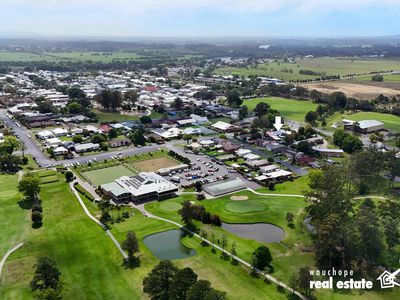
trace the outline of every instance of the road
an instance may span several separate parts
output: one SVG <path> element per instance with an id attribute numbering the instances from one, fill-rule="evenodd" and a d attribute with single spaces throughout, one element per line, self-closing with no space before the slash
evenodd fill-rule
<path id="1" fill-rule="evenodd" d="M 60 160 L 56 161 L 46 157 L 40 148 L 33 139 L 29 138 L 26 128 L 17 126 L 17 124 L 6 116 L 6 110 L 0 110 L 0 118 L 5 124 L 8 127 L 15 132 L 16 135 L 19 139 L 25 146 L 25 154 L 29 154 L 36 158 L 38 165 L 42 167 L 47 167 L 53 165 L 62 165 L 68 163 L 85 163 L 89 160 L 93 160 L 95 158 L 100 161 L 107 159 L 111 159 L 111 157 L 121 153 L 121 156 L 133 156 L 133 155 L 157 151 L 160 147 L 151 145 L 139 148 L 129 148 L 122 150 L 111 151 L 103 153 L 93 154 L 95 155 L 82 156 L 71 159 L 64 160 Z"/>

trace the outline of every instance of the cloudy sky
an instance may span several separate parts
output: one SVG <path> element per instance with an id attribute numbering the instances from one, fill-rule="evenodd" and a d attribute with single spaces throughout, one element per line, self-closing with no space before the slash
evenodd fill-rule
<path id="1" fill-rule="evenodd" d="M 58 36 L 223 36 L 284 36 L 288 37 L 303 36 L 307 37 L 320 36 L 368 36 L 400 34 L 400 0 L 0 0 L 0 33 L 19 33 Z"/>

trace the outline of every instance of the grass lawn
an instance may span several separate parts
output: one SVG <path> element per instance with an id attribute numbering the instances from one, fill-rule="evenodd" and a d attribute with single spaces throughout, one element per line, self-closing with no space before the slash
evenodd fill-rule
<path id="1" fill-rule="evenodd" d="M 180 163 L 173 159 L 167 156 L 163 156 L 163 157 L 154 158 L 146 160 L 138 161 L 131 164 L 137 169 L 142 172 L 154 172 L 160 169 L 161 168 L 165 168 L 179 165 Z"/>
<path id="2" fill-rule="evenodd" d="M 308 100 L 301 101 L 282 98 L 276 97 L 266 97 L 264 98 L 260 98 L 250 99 L 244 100 L 243 105 L 247 105 L 249 110 L 253 110 L 259 102 L 265 102 L 270 104 L 272 108 L 278 110 L 281 114 L 284 119 L 294 120 L 295 121 L 304 122 L 304 118 L 308 111 L 315 111 L 317 104 L 313 103 Z"/>
<path id="3" fill-rule="evenodd" d="M 270 191 L 268 187 L 263 187 L 259 189 L 257 189 L 257 191 L 262 193 L 281 194 L 287 194 L 304 195 L 304 193 L 310 191 L 309 182 L 309 177 L 310 176 L 306 175 L 293 180 L 294 181 L 287 181 L 282 183 L 276 184 L 274 190 Z"/>
<path id="4" fill-rule="evenodd" d="M 235 213 L 242 213 L 255 212 L 262 211 L 266 210 L 266 205 L 258 201 L 250 200 L 247 200 L 243 201 L 234 201 L 226 202 L 223 208 L 227 211 Z"/>
<path id="5" fill-rule="evenodd" d="M 131 176 L 135 174 L 135 173 L 124 166 L 123 165 L 120 165 L 116 166 L 88 171 L 83 173 L 83 175 L 89 179 L 94 185 L 100 185 L 111 182 L 116 179 L 122 176 Z"/>
<path id="6" fill-rule="evenodd" d="M 92 109 L 92 110 L 96 115 L 100 123 L 103 122 L 110 122 L 115 121 L 119 122 L 128 121 L 136 121 L 140 119 L 140 116 L 134 116 L 124 115 L 118 112 L 109 112 L 101 111 L 96 109 Z M 162 115 L 158 113 L 153 111 L 150 116 L 153 119 L 158 119 L 162 117 Z"/>
<path id="7" fill-rule="evenodd" d="M 384 82 L 399 83 L 400 83 L 400 74 L 385 74 L 384 76 L 383 74 L 384 80 Z M 366 82 L 373 82 L 372 79 L 372 75 L 368 76 L 360 77 L 358 77 L 354 79 L 354 80 Z"/>
<path id="8" fill-rule="evenodd" d="M 383 122 L 385 125 L 385 129 L 391 130 L 393 131 L 400 132 L 400 117 L 395 115 L 373 112 L 363 112 L 349 113 L 341 114 L 337 112 L 328 119 L 327 122 L 328 125 L 326 129 L 335 130 L 329 126 L 335 123 L 343 121 L 341 119 L 348 119 L 356 121 L 367 120 L 377 120 Z"/>
<path id="9" fill-rule="evenodd" d="M 225 67 L 217 69 L 215 73 L 217 74 L 224 75 L 236 74 L 242 76 L 254 75 L 272 77 L 286 80 L 309 79 L 320 77 L 316 75 L 306 75 L 298 73 L 301 70 L 309 70 L 320 73 L 324 73 L 327 75 L 334 75 L 361 74 L 368 73 L 374 71 L 387 71 L 400 69 L 400 61 L 397 59 L 371 58 L 338 57 L 319 57 L 315 58 L 306 58 L 296 60 L 296 63 L 282 62 L 270 62 L 262 64 L 258 64 L 256 67 L 252 66 L 238 67 Z"/>
<path id="10" fill-rule="evenodd" d="M 121 266 L 122 258 L 112 241 L 106 236 L 102 229 L 86 216 L 77 200 L 70 191 L 68 185 L 63 181 L 42 186 L 41 196 L 43 209 L 43 226 L 38 229 L 30 229 L 23 247 L 11 255 L 5 266 L 3 284 L 0 290 L 0 299 L 31 299 L 29 283 L 32 278 L 34 270 L 33 266 L 39 256 L 47 256 L 55 260 L 62 274 L 62 278 L 67 285 L 66 293 L 63 299 L 125 299 L 127 294 L 134 299 L 140 298 L 140 291 L 132 286 L 131 277 L 134 277 L 134 271 L 126 270 Z M 27 212 L 18 207 L 24 215 Z"/>
<path id="11" fill-rule="evenodd" d="M 27 211 L 20 208 L 18 202 L 23 199 L 23 195 L 18 190 L 18 186 L 17 175 L 4 175 L 0 175 L 0 220 L 0 261 L 5 253 L 10 249 L 20 242 L 25 242 L 30 226 L 30 215 Z M 0 287 L 2 284 L 2 278 L 0 278 Z"/>

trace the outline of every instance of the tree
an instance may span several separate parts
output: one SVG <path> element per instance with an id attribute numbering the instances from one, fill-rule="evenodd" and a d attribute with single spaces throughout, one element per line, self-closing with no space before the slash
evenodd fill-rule
<path id="1" fill-rule="evenodd" d="M 226 254 L 225 251 L 224 251 L 228 244 L 228 241 L 225 235 L 223 233 L 221 236 L 221 248 L 222 254 L 225 258 Z"/>
<path id="2" fill-rule="evenodd" d="M 13 154 L 13 152 L 19 148 L 20 148 L 20 143 L 17 138 L 16 138 L 13 136 L 5 136 L 3 140 L 0 144 L 0 155 L 9 154 Z"/>
<path id="3" fill-rule="evenodd" d="M 182 109 L 184 105 L 184 104 L 181 98 L 177 97 L 179 98 L 177 98 L 172 102 L 171 106 L 177 110 L 182 110 Z"/>
<path id="4" fill-rule="evenodd" d="M 75 135 L 74 137 L 73 135 L 72 141 L 75 143 L 80 143 L 84 140 L 83 139 L 82 135 Z"/>
<path id="5" fill-rule="evenodd" d="M 294 215 L 293 213 L 289 212 L 287 212 L 286 217 L 286 218 L 288 225 L 293 225 Z"/>
<path id="6" fill-rule="evenodd" d="M 118 137 L 118 133 L 117 129 L 113 128 L 108 132 L 108 137 L 111 139 L 117 138 Z"/>
<path id="7" fill-rule="evenodd" d="M 196 181 L 194 185 L 195 188 L 197 192 L 201 192 L 202 190 L 202 185 L 200 181 Z"/>
<path id="8" fill-rule="evenodd" d="M 231 252 L 230 250 L 232 258 L 232 263 L 235 263 L 236 262 L 236 258 L 235 257 L 237 254 L 236 246 L 236 242 L 234 241 L 233 240 L 231 247 Z"/>
<path id="9" fill-rule="evenodd" d="M 311 124 L 315 124 L 317 119 L 318 119 L 318 117 L 317 113 L 313 111 L 309 111 L 305 116 L 305 120 L 306 122 Z"/>
<path id="10" fill-rule="evenodd" d="M 187 294 L 189 290 L 197 281 L 198 276 L 197 275 L 192 269 L 187 267 L 180 270 L 176 273 L 171 283 L 171 293 L 170 297 L 173 299 L 179 300 L 183 300 L 187 299 Z"/>
<path id="11" fill-rule="evenodd" d="M 252 265 L 260 270 L 264 270 L 266 266 L 270 266 L 270 265 L 272 261 L 272 256 L 268 247 L 264 246 L 260 246 L 253 252 L 252 257 Z"/>
<path id="12" fill-rule="evenodd" d="M 19 184 L 18 188 L 20 192 L 23 192 L 25 196 L 32 200 L 36 198 L 40 191 L 40 183 L 39 178 L 32 173 L 26 173 L 22 178 L 22 179 L 19 183 Z"/>
<path id="13" fill-rule="evenodd" d="M 187 296 L 187 300 L 222 300 L 227 299 L 226 293 L 221 291 L 216 290 L 212 288 L 210 282 L 206 280 L 200 280 L 193 284 L 192 286 L 188 292 Z"/>
<path id="14" fill-rule="evenodd" d="M 152 122 L 152 120 L 150 116 L 141 116 L 140 118 L 140 122 L 145 125 L 153 123 Z"/>
<path id="15" fill-rule="evenodd" d="M 363 148 L 363 144 L 362 141 L 355 136 L 349 134 L 343 141 L 342 145 L 341 146 L 343 150 L 344 151 L 351 154 L 362 149 Z"/>
<path id="16" fill-rule="evenodd" d="M 192 135 L 188 134 L 184 134 L 182 138 L 184 139 L 182 140 L 186 140 L 187 144 L 189 144 L 189 142 L 192 138 Z"/>
<path id="17" fill-rule="evenodd" d="M 65 172 L 65 177 L 67 182 L 69 182 L 73 179 L 74 175 L 71 171 L 69 171 L 69 170 Z"/>
<path id="18" fill-rule="evenodd" d="M 133 105 L 138 101 L 139 97 L 138 93 L 134 90 L 132 90 L 125 93 L 124 96 L 125 101 L 129 101 L 128 102 L 131 107 Z"/>
<path id="19" fill-rule="evenodd" d="M 130 134 L 130 138 L 132 142 L 135 146 L 139 145 L 143 145 L 142 146 L 146 144 L 146 139 L 143 134 L 141 130 L 135 130 L 134 132 Z"/>
<path id="20" fill-rule="evenodd" d="M 254 109 L 255 114 L 257 117 L 261 117 L 265 115 L 269 112 L 271 107 L 270 106 L 268 103 L 264 102 L 259 102 Z"/>
<path id="21" fill-rule="evenodd" d="M 232 89 L 227 92 L 227 101 L 229 105 L 235 107 L 239 107 L 243 102 L 244 101 L 240 98 L 240 94 L 238 90 L 236 89 Z"/>
<path id="22" fill-rule="evenodd" d="M 246 105 L 242 105 L 239 110 L 239 118 L 242 119 L 246 118 L 248 115 L 248 107 Z"/>
<path id="23" fill-rule="evenodd" d="M 190 201 L 184 201 L 182 204 L 182 208 L 177 212 L 180 214 L 182 222 L 188 227 L 192 225 L 192 212 L 191 205 Z"/>
<path id="24" fill-rule="evenodd" d="M 73 101 L 69 103 L 67 105 L 69 113 L 74 114 L 78 114 L 83 113 L 84 109 L 82 105 L 77 102 Z"/>
<path id="25" fill-rule="evenodd" d="M 58 268 L 55 262 L 48 257 L 40 257 L 35 265 L 36 270 L 33 278 L 30 284 L 31 289 L 35 296 L 39 299 L 61 299 L 63 291 L 63 284 L 60 277 L 61 273 Z M 43 297 L 43 295 L 51 295 L 54 297 Z"/>
<path id="26" fill-rule="evenodd" d="M 171 291 L 171 284 L 174 277 L 179 270 L 173 265 L 171 261 L 167 260 L 162 260 L 159 264 L 155 266 L 149 274 L 144 278 L 143 283 L 143 292 L 150 294 L 151 299 L 168 299 Z"/>
<path id="27" fill-rule="evenodd" d="M 97 143 L 99 144 L 105 141 L 105 137 L 101 134 L 94 134 L 91 138 L 91 142 L 93 143 Z"/>
<path id="28" fill-rule="evenodd" d="M 34 211 L 32 211 L 31 218 L 32 221 L 34 225 L 38 225 L 42 224 L 42 221 L 43 217 L 41 212 L 36 210 Z"/>
<path id="29" fill-rule="evenodd" d="M 297 287 L 301 292 L 305 294 L 306 297 L 308 297 L 312 291 L 312 290 L 310 287 L 310 281 L 314 280 L 313 279 L 313 277 L 310 273 L 310 269 L 307 267 L 301 267 L 298 273 L 297 286 Z"/>
<path id="30" fill-rule="evenodd" d="M 373 75 L 371 79 L 373 80 L 371 81 L 378 82 L 383 82 L 384 80 L 384 79 L 383 75 L 379 74 L 374 74 L 376 75 Z"/>
<path id="31" fill-rule="evenodd" d="M 134 254 L 138 252 L 139 252 L 139 245 L 138 240 L 134 232 L 132 231 L 128 231 L 126 238 L 122 243 L 121 245 L 122 249 L 123 249 L 128 252 L 128 259 L 131 260 L 134 258 Z"/>

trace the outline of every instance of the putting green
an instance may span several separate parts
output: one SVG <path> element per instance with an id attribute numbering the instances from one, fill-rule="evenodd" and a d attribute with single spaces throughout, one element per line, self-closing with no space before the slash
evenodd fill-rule
<path id="1" fill-rule="evenodd" d="M 161 202 L 160 205 L 159 205 L 162 210 L 166 211 L 170 211 L 170 212 L 174 211 L 178 211 L 182 206 L 182 205 L 176 202 Z"/>
<path id="2" fill-rule="evenodd" d="M 262 211 L 266 209 L 266 205 L 256 201 L 249 200 L 245 201 L 230 201 L 226 203 L 224 207 L 228 211 L 236 213 L 244 213 L 251 212 Z"/>
<path id="3" fill-rule="evenodd" d="M 9 198 L 17 195 L 18 193 L 18 191 L 14 189 L 5 189 L 7 190 L 2 190 L 0 193 L 0 198 Z"/>

